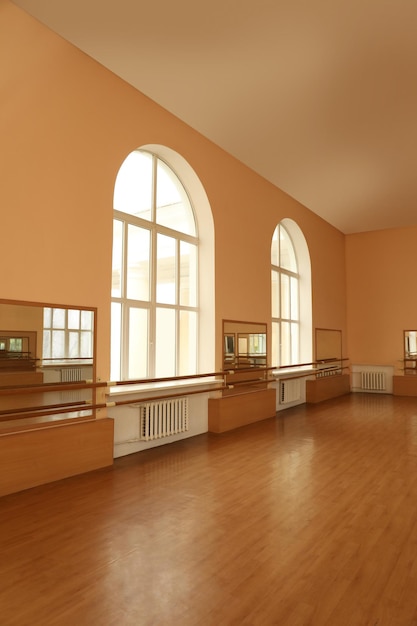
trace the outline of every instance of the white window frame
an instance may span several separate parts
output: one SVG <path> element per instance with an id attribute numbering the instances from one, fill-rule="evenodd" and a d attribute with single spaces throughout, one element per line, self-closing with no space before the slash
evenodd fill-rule
<path id="1" fill-rule="evenodd" d="M 150 272 L 150 293 L 149 300 L 133 300 L 126 297 L 126 282 L 127 276 L 126 269 L 127 245 L 123 246 L 121 297 L 112 296 L 112 303 L 120 304 L 122 312 L 120 347 L 120 376 L 115 377 L 124 380 L 133 379 L 129 374 L 129 350 L 130 346 L 128 317 L 132 307 L 146 311 L 148 316 L 147 372 L 143 378 L 156 378 L 156 321 L 157 309 L 173 310 L 175 314 L 175 371 L 173 375 L 183 374 L 179 369 L 179 362 L 180 328 L 179 319 L 181 312 L 188 311 L 196 314 L 196 345 L 197 349 L 195 369 L 186 373 L 191 375 L 199 372 L 199 365 L 198 340 L 200 328 L 199 323 L 199 286 L 198 282 L 199 268 L 199 238 L 156 223 L 155 192 L 152 201 L 152 216 L 150 221 L 124 212 L 114 210 L 114 220 L 120 221 L 123 226 L 123 238 L 126 242 L 126 234 L 129 225 L 137 226 L 149 231 L 151 239 L 149 264 Z M 157 302 L 156 298 L 157 278 L 157 247 L 156 242 L 159 234 L 168 236 L 175 240 L 176 250 L 176 296 L 174 304 L 166 304 Z M 178 279 L 181 260 L 179 250 L 181 241 L 196 246 L 196 252 L 197 300 L 195 305 L 185 305 L 180 303 L 180 283 Z M 177 177 L 186 189 L 185 185 L 180 176 L 170 163 L 159 154 L 144 147 L 139 150 L 152 154 L 153 160 L 153 176 L 156 172 L 158 160 L 163 162 Z M 195 211 L 188 192 L 196 229 L 196 234 L 198 225 Z"/>
<path id="2" fill-rule="evenodd" d="M 298 341 L 299 342 L 297 363 L 291 363 L 294 364 L 311 363 L 313 354 L 312 325 L 312 297 L 311 264 L 307 242 L 302 231 L 296 222 L 289 218 L 284 218 L 277 226 L 285 229 L 292 243 L 297 261 L 297 272 L 292 272 L 271 263 L 271 271 L 277 271 L 288 275 L 298 277 Z M 281 366 L 279 355 L 281 351 L 275 345 L 275 351 L 271 351 L 274 366 Z M 279 308 L 279 317 L 272 317 L 272 323 L 279 324 L 279 337 L 281 332 L 280 323 L 281 308 Z M 284 321 L 288 321 L 285 317 Z"/>

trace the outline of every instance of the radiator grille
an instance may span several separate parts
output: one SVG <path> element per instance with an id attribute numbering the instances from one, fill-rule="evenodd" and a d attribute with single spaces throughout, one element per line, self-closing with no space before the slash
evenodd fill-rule
<path id="1" fill-rule="evenodd" d="M 374 391 L 382 391 L 386 389 L 386 377 L 385 372 L 379 371 L 361 371 L 361 389 L 365 390 Z"/>
<path id="2" fill-rule="evenodd" d="M 82 372 L 81 368 L 70 367 L 68 368 L 64 368 L 60 370 L 61 372 L 61 382 L 78 382 L 82 380 Z"/>
<path id="3" fill-rule="evenodd" d="M 146 441 L 152 440 L 188 431 L 189 427 L 188 420 L 188 398 L 176 398 L 162 401 L 152 402 L 144 404 L 140 407 L 140 439 Z"/>
<path id="4" fill-rule="evenodd" d="M 333 367 L 335 368 L 327 368 L 322 370 L 318 370 L 316 374 L 316 378 L 328 377 L 331 376 L 338 375 L 342 374 L 342 370 L 338 367 Z"/>
<path id="5" fill-rule="evenodd" d="M 290 380 L 280 381 L 279 398 L 280 404 L 284 404 L 297 401 L 301 399 L 301 385 L 299 379 Z"/>

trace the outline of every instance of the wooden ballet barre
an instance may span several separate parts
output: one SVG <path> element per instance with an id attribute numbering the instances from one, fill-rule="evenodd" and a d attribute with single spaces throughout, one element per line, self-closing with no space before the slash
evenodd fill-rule
<path id="1" fill-rule="evenodd" d="M 152 402 L 156 400 L 166 399 L 224 390 L 226 386 L 222 385 L 217 387 L 190 391 L 178 393 L 164 394 L 142 398 L 137 398 L 104 402 L 105 403 L 90 404 L 86 401 L 79 404 L 75 403 L 61 404 L 57 404 L 55 410 L 50 410 L 52 405 L 38 408 L 34 412 L 33 407 L 28 407 L 27 412 L 26 409 L 17 409 L 20 413 L 15 413 L 15 410 L 0 412 L 0 421 L 5 421 L 15 419 L 26 419 L 47 416 L 56 415 L 78 411 L 83 411 L 87 410 L 92 411 L 99 409 L 107 408 L 124 405 L 142 404 L 148 402 Z"/>
<path id="2" fill-rule="evenodd" d="M 44 410 L 55 409 L 60 409 L 66 407 L 74 407 L 89 406 L 88 402 L 85 400 L 81 401 L 64 403 L 60 403 L 48 405 L 43 405 L 28 407 L 21 407 L 13 409 L 0 410 L 0 416 L 10 416 L 14 414 L 24 414 L 32 412 L 36 412 Z"/>

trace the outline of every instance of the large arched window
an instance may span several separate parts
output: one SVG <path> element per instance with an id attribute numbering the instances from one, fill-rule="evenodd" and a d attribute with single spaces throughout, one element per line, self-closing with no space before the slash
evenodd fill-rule
<path id="1" fill-rule="evenodd" d="M 311 361 L 312 357 L 311 285 L 311 271 L 309 254 L 305 238 L 296 223 L 289 219 L 284 219 L 277 226 L 273 234 L 271 249 L 271 290 L 272 312 L 272 364 L 278 366 L 293 365 Z"/>
<path id="2" fill-rule="evenodd" d="M 196 218 L 190 196 L 177 174 L 160 155 L 144 149 L 138 149 L 129 154 L 121 166 L 115 183 L 114 200 L 111 337 L 111 380 L 123 380 L 195 374 L 199 369 L 199 318 L 200 304 L 198 275 L 199 269 L 199 242 Z"/>

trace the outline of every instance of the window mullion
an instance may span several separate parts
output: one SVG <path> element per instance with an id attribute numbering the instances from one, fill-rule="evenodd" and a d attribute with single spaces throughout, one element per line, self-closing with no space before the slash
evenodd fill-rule
<path id="1" fill-rule="evenodd" d="M 181 260 L 180 256 L 181 250 L 179 237 L 176 241 L 176 274 L 175 278 L 176 284 L 176 354 L 175 375 L 178 375 L 180 368 L 180 311 L 181 309 L 180 304 L 180 293 L 181 287 L 180 283 L 181 279 L 181 273 L 180 268 Z"/>
<path id="2" fill-rule="evenodd" d="M 150 275 L 150 297 L 148 315 L 148 329 L 149 337 L 148 364 L 149 376 L 154 378 L 156 370 L 156 313 L 157 305 L 156 301 L 157 283 L 157 240 L 156 217 L 157 187 L 157 157 L 152 154 L 152 184 L 151 207 L 151 236 L 150 265 L 149 269 Z"/>
<path id="3" fill-rule="evenodd" d="M 156 220 L 157 190 L 157 183 L 158 185 L 157 176 L 157 163 L 158 159 L 154 154 L 152 157 L 152 185 L 151 208 L 151 223 L 156 225 Z"/>
<path id="4" fill-rule="evenodd" d="M 127 289 L 127 265 L 128 243 L 128 222 L 123 220 L 122 262 L 121 275 L 121 301 L 122 305 L 121 310 L 120 345 L 123 346 L 120 364 L 122 379 L 127 377 L 128 371 L 129 345 L 129 326 L 128 322 L 129 314 L 129 307 L 126 301 Z"/>

